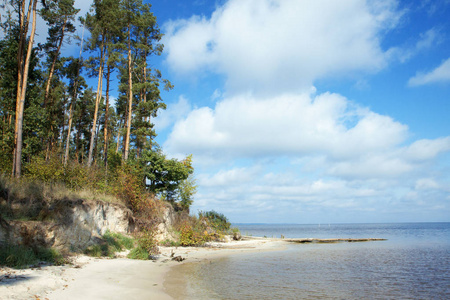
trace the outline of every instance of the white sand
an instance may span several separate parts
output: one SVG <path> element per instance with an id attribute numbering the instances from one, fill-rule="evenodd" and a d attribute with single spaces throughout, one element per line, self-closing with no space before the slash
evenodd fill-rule
<path id="1" fill-rule="evenodd" d="M 76 257 L 72 266 L 51 266 L 22 270 L 18 270 L 7 268 L 0 268 L 0 299 L 80 299 L 84 300 L 93 299 L 173 299 L 164 290 L 163 284 L 165 275 L 168 270 L 179 263 L 171 260 L 171 255 L 184 257 L 184 262 L 191 262 L 244 252 L 253 251 L 267 251 L 282 248 L 282 242 L 270 239 L 252 239 L 242 241 L 235 241 L 228 243 L 212 243 L 207 247 L 160 247 L 161 253 L 156 261 L 142 261 L 123 258 L 109 259 L 97 259 L 84 256 Z"/>

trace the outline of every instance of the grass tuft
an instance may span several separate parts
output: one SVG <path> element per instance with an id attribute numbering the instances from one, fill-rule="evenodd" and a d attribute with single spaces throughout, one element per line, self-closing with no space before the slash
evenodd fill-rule
<path id="1" fill-rule="evenodd" d="M 60 265 L 66 263 L 65 258 L 57 251 L 55 249 L 41 248 L 34 249 L 32 248 L 19 245 L 4 245 L 0 247 L 0 265 L 2 265 L 14 268 L 25 268 L 38 263 L 39 262 L 45 262 L 57 265 Z"/>
<path id="2" fill-rule="evenodd" d="M 103 235 L 103 241 L 99 244 L 94 245 L 89 247 L 85 250 L 85 254 L 95 257 L 100 257 L 104 256 L 109 257 L 114 257 L 116 252 L 119 252 L 125 249 L 129 249 L 133 248 L 134 244 L 134 240 L 133 239 L 118 233 L 112 233 L 108 231 Z"/>
<path id="3" fill-rule="evenodd" d="M 146 260 L 148 260 L 150 256 L 149 252 L 144 248 L 142 247 L 137 247 L 133 249 L 130 252 L 127 257 L 131 259 Z"/>

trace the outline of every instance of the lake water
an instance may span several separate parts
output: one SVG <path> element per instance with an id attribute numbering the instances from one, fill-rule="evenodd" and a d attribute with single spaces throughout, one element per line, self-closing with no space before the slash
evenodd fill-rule
<path id="1" fill-rule="evenodd" d="M 244 235 L 295 238 L 387 238 L 387 241 L 352 243 L 320 244 L 288 244 L 285 250 L 234 255 L 210 261 L 180 265 L 175 272 L 182 274 L 180 282 L 184 288 L 185 292 L 177 296 L 181 299 L 450 299 L 450 223 L 410 223 L 406 224 L 337 224 L 301 225 L 235 224 Z"/>

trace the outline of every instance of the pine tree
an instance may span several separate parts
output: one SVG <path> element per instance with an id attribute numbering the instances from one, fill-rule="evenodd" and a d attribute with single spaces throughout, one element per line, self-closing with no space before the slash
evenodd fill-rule
<path id="1" fill-rule="evenodd" d="M 18 66 L 16 106 L 15 123 L 14 148 L 13 162 L 12 175 L 19 179 L 21 175 L 23 132 L 23 117 L 26 92 L 30 60 L 32 51 L 36 28 L 37 6 L 37 0 L 30 0 L 28 4 L 28 10 L 26 10 L 26 0 L 17 1 L 19 16 L 19 41 L 17 57 Z M 23 58 L 24 54 L 29 26 L 30 20 L 32 23 L 30 36 L 28 40 L 26 55 L 25 59 Z"/>

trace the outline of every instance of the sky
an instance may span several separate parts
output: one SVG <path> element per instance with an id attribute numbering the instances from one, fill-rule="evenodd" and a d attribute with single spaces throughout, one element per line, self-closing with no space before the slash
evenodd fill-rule
<path id="1" fill-rule="evenodd" d="M 174 89 L 161 95 L 168 108 L 155 119 L 158 142 L 169 157 L 182 158 L 192 153 L 198 189 L 191 212 L 214 210 L 224 214 L 234 223 L 293 223 L 304 224 L 382 222 L 427 222 L 450 221 L 450 51 L 450 0 L 410 1 L 382 0 L 314 0 L 197 0 L 189 1 L 159 0 L 150 2 L 164 36 L 164 54 L 150 59 L 151 64 L 175 85 Z M 89 1 L 75 0 L 77 6 L 87 12 Z M 78 53 L 77 46 L 73 44 L 65 47 L 65 53 Z"/>

